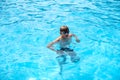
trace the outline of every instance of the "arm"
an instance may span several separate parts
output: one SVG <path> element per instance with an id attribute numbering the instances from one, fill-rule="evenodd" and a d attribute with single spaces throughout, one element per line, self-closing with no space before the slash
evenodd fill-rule
<path id="1" fill-rule="evenodd" d="M 47 45 L 47 48 L 51 49 L 51 50 L 56 52 L 58 51 L 54 49 L 53 45 L 59 41 L 60 39 L 60 37 L 58 37 L 58 38 Z"/>
<path id="2" fill-rule="evenodd" d="M 80 41 L 76 35 L 74 34 L 71 35 L 76 39 L 76 42 L 80 42 Z"/>

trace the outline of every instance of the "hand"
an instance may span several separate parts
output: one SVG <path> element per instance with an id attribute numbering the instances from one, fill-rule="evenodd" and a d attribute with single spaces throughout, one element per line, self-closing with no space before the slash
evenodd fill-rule
<path id="1" fill-rule="evenodd" d="M 79 43 L 81 41 L 79 39 L 75 39 L 77 40 L 75 41 Z"/>

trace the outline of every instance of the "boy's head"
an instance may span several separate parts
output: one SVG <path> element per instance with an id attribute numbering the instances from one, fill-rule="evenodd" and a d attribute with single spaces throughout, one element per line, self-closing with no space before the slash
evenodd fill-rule
<path id="1" fill-rule="evenodd" d="M 69 28 L 67 26 L 63 26 L 61 27 L 60 28 L 60 33 L 61 35 L 65 35 L 68 36 L 69 32 Z"/>
<path id="2" fill-rule="evenodd" d="M 67 26 L 63 26 L 61 27 L 60 28 L 60 32 L 70 33 L 69 32 L 69 28 Z"/>

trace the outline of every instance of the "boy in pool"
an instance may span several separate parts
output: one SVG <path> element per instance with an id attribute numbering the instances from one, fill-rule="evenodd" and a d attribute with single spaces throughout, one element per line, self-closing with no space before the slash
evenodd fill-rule
<path id="1" fill-rule="evenodd" d="M 56 52 L 59 56 L 57 58 L 63 57 L 61 58 L 63 58 L 62 61 L 57 61 L 60 63 L 64 63 L 66 60 L 66 55 L 67 53 L 70 57 L 72 62 L 76 62 L 79 61 L 79 57 L 77 57 L 76 53 L 72 50 L 74 49 L 70 49 L 69 46 L 71 42 L 71 38 L 73 37 L 77 40 L 75 41 L 79 43 L 80 41 L 76 35 L 74 34 L 69 33 L 69 28 L 67 26 L 63 26 L 61 27 L 60 28 L 60 36 L 56 39 L 47 45 L 47 48 L 51 49 L 51 50 Z M 55 50 L 53 47 L 54 44 L 58 43 L 59 43 L 60 47 L 60 50 Z"/>

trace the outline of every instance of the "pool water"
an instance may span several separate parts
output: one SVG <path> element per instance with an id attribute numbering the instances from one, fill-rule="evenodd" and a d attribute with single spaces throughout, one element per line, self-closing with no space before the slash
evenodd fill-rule
<path id="1" fill-rule="evenodd" d="M 120 80 L 120 12 L 120 0 L 0 0 L 0 80 Z M 59 74 L 60 70 L 60 67 L 56 59 L 57 55 L 56 53 L 46 48 L 47 44 L 59 36 L 59 29 L 61 25 L 66 25 L 70 27 L 70 32 L 77 35 L 81 41 L 80 43 L 76 43 L 74 39 L 71 46 L 80 58 L 80 61 L 76 63 L 71 63 L 69 56 L 67 56 L 67 63 L 62 66 L 63 70 L 61 75 Z"/>

